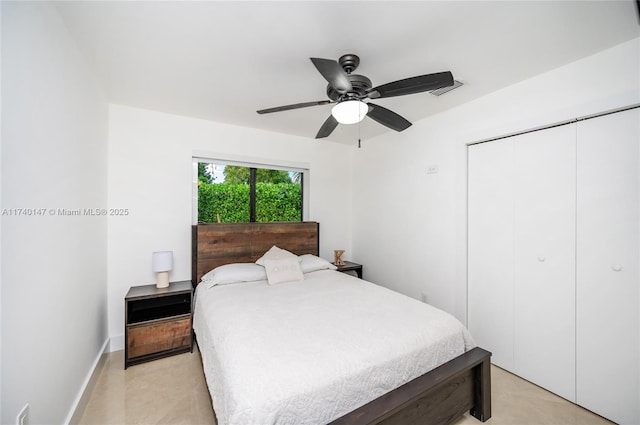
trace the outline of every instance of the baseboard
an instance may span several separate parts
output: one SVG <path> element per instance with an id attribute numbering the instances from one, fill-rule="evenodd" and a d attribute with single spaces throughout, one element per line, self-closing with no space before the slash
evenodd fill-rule
<path id="1" fill-rule="evenodd" d="M 78 425 L 87 404 L 92 391 L 105 365 L 108 352 L 109 354 L 110 339 L 107 339 L 104 343 L 98 355 L 85 379 L 64 423 L 68 425 Z"/>
<path id="2" fill-rule="evenodd" d="M 111 337 L 110 340 L 109 348 L 109 352 L 124 350 L 124 335 L 116 335 L 118 336 Z"/>

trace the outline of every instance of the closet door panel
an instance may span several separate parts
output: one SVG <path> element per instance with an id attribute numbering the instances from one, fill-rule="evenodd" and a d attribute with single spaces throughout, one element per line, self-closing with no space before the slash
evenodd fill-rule
<path id="1" fill-rule="evenodd" d="M 639 220 L 639 169 L 640 112 L 636 109 L 585 121 L 578 124 L 577 250 L 577 402 L 595 412 L 622 424 L 640 424 L 639 399 L 639 315 L 638 311 L 640 275 L 639 270 Z"/>
<path id="2" fill-rule="evenodd" d="M 492 363 L 509 370 L 513 369 L 513 226 L 514 160 L 513 142 L 509 139 L 498 141 L 468 147 L 469 162 L 468 189 L 468 321 L 470 331 L 478 345 L 492 352 Z"/>
<path id="3" fill-rule="evenodd" d="M 571 401 L 575 401 L 575 181 L 575 124 L 558 127 L 514 137 L 515 149 L 514 253 L 514 371 L 519 375 Z"/>

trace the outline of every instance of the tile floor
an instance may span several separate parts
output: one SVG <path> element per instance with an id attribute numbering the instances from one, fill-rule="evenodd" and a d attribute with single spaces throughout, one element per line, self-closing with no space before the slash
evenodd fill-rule
<path id="1" fill-rule="evenodd" d="M 186 425 L 215 424 L 215 419 L 201 366 L 200 356 L 197 348 L 192 352 L 130 367 L 125 371 L 123 367 L 123 350 L 109 354 L 102 372 L 96 383 L 80 421 L 84 425 L 121 424 L 125 425 L 144 424 L 182 424 Z M 486 425 L 608 425 L 612 423 L 507 372 L 492 366 L 492 417 Z M 479 425 L 480 421 L 466 415 L 453 425 Z"/>
<path id="2" fill-rule="evenodd" d="M 215 418 L 205 381 L 199 353 L 196 346 L 193 352 L 182 354 L 132 366 L 124 371 L 124 351 L 117 351 L 109 354 L 103 369 L 95 385 L 80 421 L 84 425 L 129 425 L 138 424 L 142 425 L 161 424 L 182 425 L 215 424 Z"/>
<path id="3" fill-rule="evenodd" d="M 613 423 L 554 394 L 549 392 L 498 367 L 492 366 L 491 370 L 492 376 L 492 418 L 485 423 L 488 425 L 614 425 Z M 467 425 L 480 424 L 475 418 L 467 415 L 453 425 Z"/>

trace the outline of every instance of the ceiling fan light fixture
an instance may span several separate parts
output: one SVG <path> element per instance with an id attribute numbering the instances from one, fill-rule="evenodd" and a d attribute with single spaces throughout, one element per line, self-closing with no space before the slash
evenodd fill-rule
<path id="1" fill-rule="evenodd" d="M 336 104 L 332 109 L 332 116 L 341 124 L 354 124 L 363 120 L 368 111 L 368 105 L 364 102 L 357 100 L 348 100 Z"/>

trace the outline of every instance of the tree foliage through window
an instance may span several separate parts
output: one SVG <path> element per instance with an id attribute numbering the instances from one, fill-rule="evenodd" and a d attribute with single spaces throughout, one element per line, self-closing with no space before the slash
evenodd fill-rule
<path id="1" fill-rule="evenodd" d="M 256 168 L 256 183 L 293 183 L 288 171 L 279 170 Z M 249 184 L 250 174 L 250 168 L 248 167 L 226 165 L 224 171 L 225 183 L 232 184 Z"/>
<path id="2" fill-rule="evenodd" d="M 198 181 L 204 183 L 212 183 L 213 181 L 213 177 L 209 168 L 210 164 L 204 163 L 198 163 Z"/>

